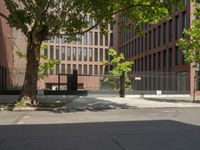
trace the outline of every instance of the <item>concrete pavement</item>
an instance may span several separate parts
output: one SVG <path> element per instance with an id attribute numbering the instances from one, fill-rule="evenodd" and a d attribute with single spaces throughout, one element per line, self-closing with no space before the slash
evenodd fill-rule
<path id="1" fill-rule="evenodd" d="M 55 112 L 41 111 L 13 112 L 6 111 L 0 113 L 0 150 L 11 150 L 15 149 L 24 150 L 42 150 L 46 149 L 55 150 L 148 150 L 199 150 L 200 145 L 199 141 L 200 135 L 200 121 L 199 116 L 200 112 L 200 108 L 163 108 L 151 109 L 145 108 L 147 109 L 117 109 L 92 112 L 93 111 L 62 113 Z"/>

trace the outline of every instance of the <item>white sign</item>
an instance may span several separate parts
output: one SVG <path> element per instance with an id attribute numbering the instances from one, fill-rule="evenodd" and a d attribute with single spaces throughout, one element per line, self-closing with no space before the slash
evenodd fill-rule
<path id="1" fill-rule="evenodd" d="M 162 95 L 162 91 L 161 90 L 157 90 L 156 93 L 156 95 Z"/>
<path id="2" fill-rule="evenodd" d="M 135 77 L 135 80 L 141 80 L 141 77 Z"/>

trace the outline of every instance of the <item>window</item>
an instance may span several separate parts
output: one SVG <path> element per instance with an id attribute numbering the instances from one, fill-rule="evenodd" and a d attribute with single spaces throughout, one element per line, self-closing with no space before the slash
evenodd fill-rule
<path id="1" fill-rule="evenodd" d="M 164 50 L 163 53 L 163 69 L 167 68 L 166 67 L 166 50 Z"/>
<path id="2" fill-rule="evenodd" d="M 67 64 L 67 73 L 70 74 L 71 74 L 71 64 Z"/>
<path id="3" fill-rule="evenodd" d="M 175 39 L 177 40 L 179 37 L 179 33 L 180 35 L 179 30 L 179 16 L 176 16 L 175 19 Z"/>
<path id="4" fill-rule="evenodd" d="M 98 32 L 95 32 L 95 45 L 98 45 Z"/>
<path id="5" fill-rule="evenodd" d="M 54 43 L 54 38 L 55 37 L 51 36 L 50 41 L 50 43 Z"/>
<path id="6" fill-rule="evenodd" d="M 44 50 L 44 55 L 47 59 L 48 57 L 48 49 L 46 47 Z"/>
<path id="7" fill-rule="evenodd" d="M 84 65 L 84 75 L 87 75 L 87 65 Z"/>
<path id="8" fill-rule="evenodd" d="M 182 31 L 183 33 L 184 29 L 186 29 L 187 24 L 186 13 L 187 12 L 183 12 L 182 15 Z"/>
<path id="9" fill-rule="evenodd" d="M 172 20 L 170 20 L 169 23 L 169 30 L 168 34 L 170 34 L 168 36 L 169 42 L 172 42 Z"/>
<path id="10" fill-rule="evenodd" d="M 157 53 L 153 54 L 153 69 L 155 72 L 156 68 L 156 54 Z"/>
<path id="11" fill-rule="evenodd" d="M 161 67 L 161 54 L 162 53 L 158 52 L 158 57 L 157 55 L 158 59 L 157 57 L 158 61 L 157 62 L 158 64 L 158 69 L 162 68 Z"/>
<path id="12" fill-rule="evenodd" d="M 60 37 L 58 36 L 56 36 L 56 43 L 60 43 Z"/>
<path id="13" fill-rule="evenodd" d="M 91 64 L 90 66 L 89 64 L 89 74 L 92 75 L 93 74 L 93 70 L 91 69 L 93 69 Z"/>
<path id="14" fill-rule="evenodd" d="M 175 65 L 178 65 L 179 63 L 179 56 L 178 47 L 176 45 L 175 49 L 174 53 L 175 51 L 175 56 L 174 54 L 175 58 L 174 57 L 175 60 Z"/>
<path id="15" fill-rule="evenodd" d="M 78 44 L 81 45 L 82 45 L 82 35 L 78 35 Z"/>
<path id="16" fill-rule="evenodd" d="M 102 63 L 103 59 L 103 49 L 101 47 L 100 52 L 100 60 Z"/>
<path id="17" fill-rule="evenodd" d="M 100 74 L 103 74 L 103 65 L 100 65 Z"/>
<path id="18" fill-rule="evenodd" d="M 149 50 L 151 50 L 151 31 L 149 31 Z"/>
<path id="19" fill-rule="evenodd" d="M 94 58 L 97 63 L 98 60 L 98 48 L 95 48 L 94 53 Z"/>
<path id="20" fill-rule="evenodd" d="M 161 26 L 158 26 L 158 46 L 162 45 L 161 44 Z"/>
<path id="21" fill-rule="evenodd" d="M 147 32 L 145 35 L 145 52 L 147 49 Z M 135 47 L 136 47 L 136 46 L 135 45 Z"/>
<path id="22" fill-rule="evenodd" d="M 94 72 L 95 75 L 99 74 L 98 73 L 98 66 L 97 65 L 93 66 L 95 67 Z"/>
<path id="23" fill-rule="evenodd" d="M 62 60 L 65 60 L 65 48 L 66 47 L 62 46 Z"/>
<path id="24" fill-rule="evenodd" d="M 168 57 L 168 66 L 171 67 L 172 65 L 172 48 L 169 48 Z"/>
<path id="25" fill-rule="evenodd" d="M 91 32 L 89 32 L 89 45 L 93 45 L 93 33 Z"/>
<path id="26" fill-rule="evenodd" d="M 76 61 L 76 47 L 73 47 L 73 61 Z"/>
<path id="27" fill-rule="evenodd" d="M 61 43 L 64 44 L 66 43 L 65 38 L 65 36 L 62 36 Z"/>
<path id="28" fill-rule="evenodd" d="M 167 36 L 166 31 L 166 23 L 164 23 L 163 26 L 163 44 L 166 44 L 166 34 Z"/>
<path id="29" fill-rule="evenodd" d="M 149 55 L 149 71 L 151 71 L 152 67 L 151 69 L 152 63 L 151 61 L 153 61 L 151 59 L 151 55 Z"/>
<path id="30" fill-rule="evenodd" d="M 147 71 L 147 62 L 148 64 L 147 60 L 147 56 L 145 56 L 145 71 Z"/>
<path id="31" fill-rule="evenodd" d="M 108 55 L 108 49 L 105 49 L 105 60 L 109 60 Z"/>
<path id="32" fill-rule="evenodd" d="M 63 74 L 67 73 L 65 71 L 65 64 L 61 64 L 61 73 Z"/>
<path id="33" fill-rule="evenodd" d="M 93 19 L 90 15 L 89 20 L 89 24 L 91 28 L 93 25 Z"/>
<path id="34" fill-rule="evenodd" d="M 52 46 L 50 46 L 50 59 L 53 59 L 54 57 L 54 47 Z"/>
<path id="35" fill-rule="evenodd" d="M 76 70 L 76 64 L 73 64 L 73 71 Z"/>
<path id="36" fill-rule="evenodd" d="M 82 74 L 82 65 L 80 63 L 78 66 L 78 74 Z"/>
<path id="37" fill-rule="evenodd" d="M 104 34 L 100 33 L 100 46 L 103 46 L 103 35 Z"/>
<path id="38" fill-rule="evenodd" d="M 87 48 L 84 48 L 84 61 L 87 61 Z"/>
<path id="39" fill-rule="evenodd" d="M 82 61 L 82 48 L 80 46 L 78 49 L 78 60 L 81 61 Z"/>
<path id="40" fill-rule="evenodd" d="M 93 61 L 93 49 L 91 48 L 89 48 L 89 61 Z"/>
<path id="41" fill-rule="evenodd" d="M 59 46 L 56 46 L 56 59 L 59 60 L 60 60 L 60 57 L 59 54 L 60 56 L 59 51 Z"/>
<path id="42" fill-rule="evenodd" d="M 105 46 L 108 46 L 108 34 L 106 34 L 105 37 Z"/>
<path id="43" fill-rule="evenodd" d="M 156 48 L 156 29 L 154 29 L 153 32 L 153 48 Z"/>
<path id="44" fill-rule="evenodd" d="M 67 47 L 67 60 L 71 60 L 71 47 Z"/>
<path id="45" fill-rule="evenodd" d="M 87 33 L 84 33 L 84 45 L 87 45 L 88 44 Z"/>
<path id="46" fill-rule="evenodd" d="M 113 33 L 110 33 L 110 46 L 113 46 Z"/>
<path id="47" fill-rule="evenodd" d="M 60 74 L 59 73 L 59 64 L 56 64 L 56 75 Z"/>

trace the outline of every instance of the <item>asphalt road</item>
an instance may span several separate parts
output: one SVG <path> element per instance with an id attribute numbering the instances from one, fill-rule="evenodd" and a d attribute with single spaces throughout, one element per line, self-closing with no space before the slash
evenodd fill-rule
<path id="1" fill-rule="evenodd" d="M 77 150 L 199 150 L 200 144 L 199 140 L 200 138 L 200 121 L 199 116 L 200 112 L 200 108 L 162 108 L 158 109 L 121 109 L 93 112 L 88 111 L 84 112 L 75 112 L 69 113 L 40 111 L 34 112 L 0 112 L 0 150 Z"/>

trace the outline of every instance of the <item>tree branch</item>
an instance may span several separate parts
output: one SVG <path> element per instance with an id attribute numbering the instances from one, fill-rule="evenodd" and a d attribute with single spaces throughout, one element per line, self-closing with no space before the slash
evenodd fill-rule
<path id="1" fill-rule="evenodd" d="M 0 13 L 0 17 L 2 17 L 7 20 L 8 20 L 8 17 L 2 13 Z"/>

